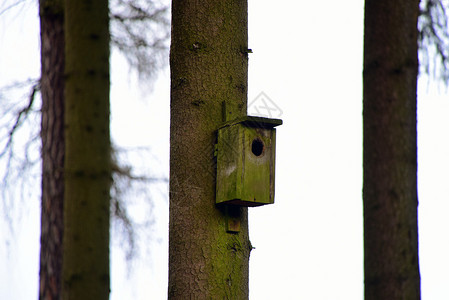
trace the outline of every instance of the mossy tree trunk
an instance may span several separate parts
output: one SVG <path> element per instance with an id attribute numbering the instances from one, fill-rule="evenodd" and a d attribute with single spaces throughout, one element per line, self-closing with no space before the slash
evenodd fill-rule
<path id="1" fill-rule="evenodd" d="M 65 146 L 64 139 L 64 52 L 64 9 L 62 0 L 58 1 L 39 0 L 41 32 L 41 93 L 42 97 L 41 128 L 42 150 L 42 183 L 41 206 L 41 231 L 39 299 L 45 300 L 60 299 L 61 294 L 62 260 L 63 215 L 64 178 L 63 174 Z"/>
<path id="2" fill-rule="evenodd" d="M 64 226 L 63 285 L 63 299 L 108 299 L 110 286 L 109 279 L 109 212 L 111 176 L 110 138 L 109 127 L 109 34 L 108 0 L 65 0 L 66 71 L 65 134 L 66 141 L 65 164 Z"/>
<path id="3" fill-rule="evenodd" d="M 365 299 L 420 299 L 420 279 L 418 259 L 417 190 L 417 163 L 416 100 L 418 67 L 417 50 L 417 19 L 419 11 L 419 0 L 400 0 L 396 1 L 382 0 L 365 0 L 364 78 L 364 109 L 363 113 L 364 123 L 364 184 L 363 191 L 364 205 Z"/>
<path id="4" fill-rule="evenodd" d="M 171 73 L 171 117 L 170 140 L 170 203 L 169 236 L 169 280 L 168 299 L 248 299 L 248 266 L 251 247 L 248 235 L 247 208 L 239 208 L 241 227 L 239 233 L 227 233 L 225 208 L 215 206 L 215 165 L 213 153 L 216 140 L 215 131 L 223 121 L 222 110 L 222 102 L 226 102 L 227 120 L 246 115 L 247 99 L 247 68 L 248 64 L 247 25 L 247 0 L 225 1 L 206 0 L 202 1 L 187 1 L 173 0 L 172 5 L 172 37 L 170 61 Z"/>

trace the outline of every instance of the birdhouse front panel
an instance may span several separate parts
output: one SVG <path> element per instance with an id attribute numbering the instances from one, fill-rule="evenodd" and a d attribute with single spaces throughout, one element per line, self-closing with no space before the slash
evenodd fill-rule
<path id="1" fill-rule="evenodd" d="M 256 205 L 270 204 L 274 202 L 274 169 L 275 151 L 273 141 L 275 138 L 275 130 L 271 129 L 252 128 L 246 127 L 244 131 L 244 148 L 242 178 L 242 198 L 250 204 L 253 203 Z"/>
<path id="2" fill-rule="evenodd" d="M 249 118 L 255 119 L 249 116 L 245 121 L 238 122 L 223 127 L 218 130 L 217 151 L 217 172 L 216 203 L 224 203 L 245 206 L 257 206 L 274 203 L 275 150 L 275 145 L 276 131 L 273 127 L 277 125 L 263 126 L 255 126 L 260 124 L 248 122 Z"/>

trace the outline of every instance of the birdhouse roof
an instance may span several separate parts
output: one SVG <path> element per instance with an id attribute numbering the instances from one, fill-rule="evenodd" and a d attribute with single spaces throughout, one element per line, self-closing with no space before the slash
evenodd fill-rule
<path id="1" fill-rule="evenodd" d="M 272 128 L 283 124 L 283 121 L 280 119 L 269 118 L 252 116 L 247 116 L 239 118 L 226 122 L 219 127 L 219 129 L 229 126 L 234 126 L 232 125 L 240 124 L 244 125 L 248 127 L 259 128 L 270 129 Z"/>

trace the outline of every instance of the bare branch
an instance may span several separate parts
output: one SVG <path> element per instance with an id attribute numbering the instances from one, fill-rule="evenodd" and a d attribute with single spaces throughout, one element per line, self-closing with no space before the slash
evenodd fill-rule
<path id="1" fill-rule="evenodd" d="M 155 221 L 155 215 L 153 214 L 154 200 L 152 193 L 155 184 L 168 184 L 168 178 L 146 174 L 134 175 L 135 168 L 136 156 L 141 155 L 148 157 L 148 153 L 151 152 L 148 148 L 124 149 L 114 146 L 112 152 L 113 176 L 114 182 L 111 192 L 112 204 L 111 209 L 111 213 L 114 223 L 114 228 L 120 232 L 119 236 L 126 240 L 124 252 L 127 260 L 130 262 L 138 253 L 139 248 L 136 241 L 140 240 L 142 235 L 145 235 L 147 241 L 153 237 L 152 228 Z M 140 212 L 143 208 L 148 211 L 145 215 L 145 219 L 139 221 L 139 217 L 132 213 L 133 209 L 138 206 Z M 146 163 L 151 163 L 147 158 Z M 154 166 L 154 161 L 150 164 Z M 133 156 L 131 159 L 127 156 Z M 144 168 L 148 170 L 151 168 Z"/>
<path id="2" fill-rule="evenodd" d="M 114 0 L 111 6 L 111 44 L 117 48 L 124 56 L 127 60 L 131 68 L 136 70 L 140 80 L 143 82 L 148 83 L 153 80 L 157 71 L 167 65 L 168 59 L 168 42 L 170 33 L 169 8 L 155 1 L 123 0 Z"/>
<path id="3" fill-rule="evenodd" d="M 0 158 L 10 151 L 11 151 L 12 147 L 13 138 L 15 133 L 20 127 L 23 123 L 25 119 L 29 117 L 29 114 L 33 106 L 34 101 L 36 93 L 40 88 L 40 81 L 35 81 L 31 88 L 31 91 L 29 96 L 27 105 L 19 110 L 16 114 L 16 118 L 14 123 L 9 131 L 8 135 L 8 139 L 4 148 L 0 153 Z"/>
<path id="4" fill-rule="evenodd" d="M 447 13 L 449 10 L 449 3 L 445 0 L 422 0 L 420 6 L 421 10 L 418 22 L 419 34 L 419 38 L 420 62 L 421 72 L 425 73 L 448 84 L 449 82 L 449 22 Z"/>
<path id="5" fill-rule="evenodd" d="M 0 16 L 8 11 L 13 8 L 27 1 L 25 0 L 21 0 L 14 2 L 8 5 L 7 6 L 7 2 L 3 4 L 6 4 L 6 7 L 1 8 L 0 12 Z"/>
<path id="6" fill-rule="evenodd" d="M 13 208 L 14 200 L 18 195 L 22 195 L 21 199 L 25 199 L 25 193 L 30 190 L 35 185 L 29 184 L 40 177 L 35 174 L 31 174 L 31 170 L 37 170 L 36 166 L 40 163 L 40 159 L 39 126 L 32 125 L 39 122 L 37 121 L 39 109 L 34 108 L 36 100 L 36 94 L 39 90 L 39 80 L 34 79 L 30 79 L 25 81 L 11 84 L 0 89 L 0 98 L 2 102 L 0 117 L 1 124 L 0 137 L 0 142 L 2 145 L 2 149 L 0 153 L 0 162 L 2 166 L 1 182 L 2 197 L 3 199 L 2 204 L 5 218 L 12 229 L 12 221 L 9 217 Z M 28 90 L 27 95 L 17 96 L 17 93 L 23 90 Z M 13 142 L 17 139 L 17 145 Z"/>

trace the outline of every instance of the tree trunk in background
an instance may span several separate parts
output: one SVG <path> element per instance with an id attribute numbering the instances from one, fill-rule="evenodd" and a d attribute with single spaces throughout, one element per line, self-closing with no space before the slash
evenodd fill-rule
<path id="1" fill-rule="evenodd" d="M 64 179 L 63 175 L 65 146 L 64 141 L 64 125 L 63 121 L 64 111 L 64 14 L 63 1 L 56 1 L 40 0 L 41 42 L 41 84 L 42 106 L 41 134 L 42 144 L 42 172 L 41 231 L 39 300 L 55 300 L 61 298 L 62 259 L 63 213 Z"/>
<path id="2" fill-rule="evenodd" d="M 363 113 L 364 123 L 364 185 L 363 189 L 364 207 L 365 299 L 408 299 L 420 299 L 420 279 L 418 258 L 417 193 L 417 163 L 416 100 L 418 67 L 417 52 L 417 19 L 419 11 L 419 0 L 400 0 L 396 1 L 384 0 L 365 0 L 364 80 L 364 109 Z"/>
<path id="3" fill-rule="evenodd" d="M 242 220 L 240 233 L 226 233 L 224 208 L 218 208 L 215 204 L 215 165 L 213 156 L 216 130 L 222 122 L 222 102 L 226 100 L 227 120 L 246 115 L 248 51 L 247 40 L 247 0 L 229 1 L 187 1 L 173 0 L 172 5 L 172 38 L 170 64 L 171 68 L 171 120 L 170 143 L 170 197 L 169 242 L 169 280 L 168 299 L 248 299 L 248 266 L 251 247 L 248 234 L 247 208 L 238 208 Z"/>
<path id="4" fill-rule="evenodd" d="M 109 278 L 109 225 L 111 170 L 109 119 L 109 34 L 108 0 L 87 1 L 65 0 L 66 65 L 65 122 L 66 130 L 64 222 L 63 289 L 63 299 L 108 299 L 110 287 Z"/>

